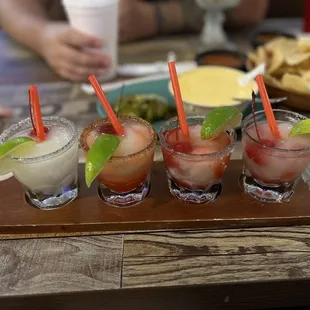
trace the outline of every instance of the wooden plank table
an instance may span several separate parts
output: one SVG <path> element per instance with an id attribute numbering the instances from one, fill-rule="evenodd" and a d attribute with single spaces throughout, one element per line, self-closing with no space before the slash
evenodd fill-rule
<path id="1" fill-rule="evenodd" d="M 310 227 L 306 226 L 276 228 L 211 230 L 182 232 L 170 232 L 79 237 L 35 239 L 9 240 L 0 240 L 0 299 L 1 309 L 82 309 L 89 307 L 96 309 L 255 309 L 310 305 Z M 77 86 L 58 79 L 42 61 L 19 46 L 0 32 L 0 104 L 12 106 L 18 119 L 27 113 L 25 91 L 27 83 L 39 83 L 40 89 L 44 89 L 43 109 L 45 114 L 57 113 L 72 119 L 80 129 L 97 116 L 94 107 L 94 98 L 81 94 Z M 190 58 L 193 54 L 193 38 L 180 36 L 170 41 L 160 39 L 121 47 L 120 61 L 149 61 L 164 57 L 168 51 L 175 48 L 181 58 Z M 247 40 L 241 38 L 238 42 L 245 51 L 247 47 Z M 233 158 L 241 158 L 240 145 L 239 143 Z M 156 159 L 161 160 L 160 151 Z M 59 89 L 55 96 L 55 88 Z"/>

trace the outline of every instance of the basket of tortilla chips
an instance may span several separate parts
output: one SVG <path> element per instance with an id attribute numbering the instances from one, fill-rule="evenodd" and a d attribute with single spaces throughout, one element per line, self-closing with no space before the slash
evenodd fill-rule
<path id="1" fill-rule="evenodd" d="M 247 63 L 246 65 L 248 70 L 250 70 L 258 65 L 262 63 L 266 63 L 266 72 L 264 75 L 264 79 L 270 97 L 286 97 L 289 99 L 282 104 L 284 104 L 294 109 L 304 111 L 310 111 L 310 40 L 301 40 L 282 37 L 279 37 L 259 47 L 254 51 L 248 54 Z"/>

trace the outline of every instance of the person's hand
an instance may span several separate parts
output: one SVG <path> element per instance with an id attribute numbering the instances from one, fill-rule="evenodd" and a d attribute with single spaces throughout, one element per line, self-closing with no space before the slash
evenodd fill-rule
<path id="1" fill-rule="evenodd" d="M 98 76 L 102 76 L 105 74 L 110 62 L 109 57 L 101 54 L 99 49 L 103 46 L 104 42 L 99 39 L 74 29 L 66 24 L 52 22 L 42 29 L 42 34 L 40 51 L 42 56 L 55 72 L 62 77 L 74 81 L 86 81 L 89 75 L 94 74 Z"/>
<path id="2" fill-rule="evenodd" d="M 149 37 L 155 35 L 157 31 L 156 14 L 154 5 L 136 0 L 120 0 L 119 5 L 119 13 L 120 41 L 125 42 L 132 41 Z"/>

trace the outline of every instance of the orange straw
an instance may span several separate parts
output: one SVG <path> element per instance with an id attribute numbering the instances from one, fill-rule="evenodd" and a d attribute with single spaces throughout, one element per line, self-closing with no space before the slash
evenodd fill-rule
<path id="1" fill-rule="evenodd" d="M 168 63 L 169 71 L 170 73 L 170 77 L 173 89 L 178 116 L 180 123 L 180 127 L 182 132 L 184 136 L 188 138 L 189 136 L 189 131 L 188 126 L 186 120 L 186 115 L 184 109 L 183 102 L 179 85 L 179 83 L 176 69 L 175 62 L 174 63 L 173 61 Z"/>
<path id="2" fill-rule="evenodd" d="M 104 109 L 114 129 L 118 134 L 119 135 L 124 135 L 124 129 L 119 121 L 110 104 L 101 87 L 98 81 L 94 75 L 90 75 L 88 79 L 92 86 Z"/>
<path id="3" fill-rule="evenodd" d="M 270 130 L 274 137 L 279 138 L 280 138 L 280 134 L 279 131 L 273 112 L 268 95 L 265 85 L 262 75 L 257 75 L 255 79 L 257 83 L 259 91 L 261 97 L 265 112 L 267 120 Z"/>
<path id="4" fill-rule="evenodd" d="M 41 142 L 45 140 L 45 135 L 43 123 L 42 118 L 42 112 L 41 114 L 39 95 L 37 86 L 31 86 L 30 85 L 29 90 L 30 103 L 32 107 L 34 121 L 36 134 L 38 138 Z"/>

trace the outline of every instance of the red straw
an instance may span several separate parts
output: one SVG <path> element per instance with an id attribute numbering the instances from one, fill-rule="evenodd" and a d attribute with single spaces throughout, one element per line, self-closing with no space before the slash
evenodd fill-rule
<path id="1" fill-rule="evenodd" d="M 273 112 L 268 95 L 265 85 L 262 75 L 257 75 L 255 79 L 257 83 L 259 91 L 261 97 L 265 112 L 267 120 L 270 130 L 274 137 L 279 138 L 280 138 L 280 134 L 279 131 Z"/>
<path id="2" fill-rule="evenodd" d="M 40 141 L 44 141 L 45 139 L 45 135 L 43 123 L 42 119 L 42 115 L 40 107 L 39 95 L 37 86 L 30 86 L 29 89 L 30 103 L 32 107 L 33 112 L 33 116 L 35 125 L 36 133 L 37 136 Z"/>
<path id="3" fill-rule="evenodd" d="M 119 121 L 110 104 L 101 87 L 98 81 L 94 75 L 90 75 L 88 79 L 92 86 L 104 109 L 114 129 L 118 134 L 119 135 L 124 135 L 124 129 Z"/>
<path id="4" fill-rule="evenodd" d="M 189 137 L 189 131 L 188 126 L 186 120 L 186 115 L 184 109 L 183 102 L 179 85 L 175 62 L 169 62 L 168 64 L 170 75 L 170 77 L 173 89 L 178 116 L 180 123 L 180 127 L 182 132 L 185 137 Z"/>

